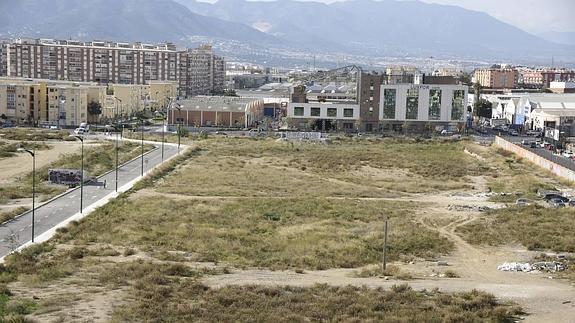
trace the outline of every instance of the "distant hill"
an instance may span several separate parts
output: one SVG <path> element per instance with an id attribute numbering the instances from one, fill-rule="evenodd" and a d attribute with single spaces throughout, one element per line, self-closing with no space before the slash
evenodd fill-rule
<path id="1" fill-rule="evenodd" d="M 0 0 L 0 37 L 15 37 L 13 36 L 85 39 L 89 40 L 96 39 L 155 42 L 170 41 L 182 44 L 188 42 L 192 36 L 234 40 L 256 44 L 276 45 L 280 43 L 275 37 L 261 32 L 243 24 L 200 15 L 192 12 L 185 7 L 171 0 L 15 0 Z"/>
<path id="2" fill-rule="evenodd" d="M 446 56 L 496 58 L 537 57 L 546 58 L 553 53 L 558 56 L 572 57 L 575 52 L 575 47 L 554 44 L 498 20 L 484 13 L 464 9 L 459 7 L 424 3 L 417 1 L 401 1 L 385 0 L 381 1 L 363 0 L 339 2 L 328 4 L 287 0 L 281 1 L 270 1 L 220 0 L 214 4 L 210 4 L 193 0 L 174 0 L 190 8 L 193 12 L 226 20 L 240 22 L 305 48 L 343 49 L 368 54 L 367 50 L 378 55 L 431 56 Z"/>
<path id="3" fill-rule="evenodd" d="M 554 42 L 560 44 L 575 45 L 575 32 L 546 32 L 548 33 L 543 33 L 539 35 L 540 37 L 549 41 Z"/>

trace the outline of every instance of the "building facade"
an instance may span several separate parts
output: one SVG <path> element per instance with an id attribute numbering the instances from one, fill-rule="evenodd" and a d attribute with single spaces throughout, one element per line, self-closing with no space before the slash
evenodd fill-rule
<path id="1" fill-rule="evenodd" d="M 0 76 L 72 81 L 77 82 L 95 82 L 99 84 L 146 84 L 150 81 L 171 81 L 180 83 L 179 96 L 190 96 L 224 91 L 225 65 L 223 58 L 214 55 L 211 45 L 204 45 L 197 49 L 179 50 L 171 43 L 153 45 L 138 43 L 123 43 L 103 41 L 84 42 L 68 40 L 34 39 L 18 39 L 0 44 Z"/>
<path id="2" fill-rule="evenodd" d="M 426 84 L 422 85 L 412 84 L 396 84 L 394 85 L 382 85 L 379 110 L 379 117 L 383 128 L 392 128 L 396 130 L 409 124 L 410 127 L 420 127 L 427 125 L 446 128 L 457 126 L 465 122 L 467 115 L 467 100 L 468 90 L 467 86 L 461 85 L 440 85 Z"/>
<path id="3" fill-rule="evenodd" d="M 475 82 L 480 84 L 483 87 L 493 89 L 509 89 L 516 88 L 518 83 L 519 73 L 515 68 L 507 67 L 492 67 L 494 68 L 479 69 L 474 72 L 474 76 Z"/>
<path id="4" fill-rule="evenodd" d="M 113 119 L 118 115 L 129 116 L 145 109 L 150 110 L 156 110 L 165 108 L 169 99 L 177 97 L 177 84 L 173 82 L 156 81 L 151 84 L 143 85 L 111 84 L 107 86 L 94 83 L 15 78 L 0 78 L 0 115 L 4 121 L 16 124 L 39 125 L 55 125 L 71 127 L 76 126 L 83 122 L 95 123 L 104 119 Z M 101 113 L 93 116 L 88 109 L 91 102 L 99 103 L 102 109 Z"/>

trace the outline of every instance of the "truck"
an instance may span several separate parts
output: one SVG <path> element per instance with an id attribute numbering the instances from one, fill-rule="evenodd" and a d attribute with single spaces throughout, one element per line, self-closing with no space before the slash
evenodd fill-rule
<path id="1" fill-rule="evenodd" d="M 79 185 L 82 180 L 82 171 L 78 169 L 48 169 L 48 179 L 50 183 L 55 184 L 66 185 L 70 187 L 74 187 Z M 84 178 L 84 183 L 89 183 L 95 180 L 95 178 L 90 176 L 84 171 L 83 180 Z"/>

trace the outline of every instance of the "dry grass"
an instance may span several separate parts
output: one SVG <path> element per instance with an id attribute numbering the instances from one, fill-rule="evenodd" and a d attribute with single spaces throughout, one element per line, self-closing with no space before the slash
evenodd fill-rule
<path id="1" fill-rule="evenodd" d="M 489 212 L 485 217 L 464 226 L 457 228 L 457 233 L 469 242 L 474 244 L 489 245 L 517 242 L 532 250 L 551 250 L 559 252 L 575 252 L 575 237 L 573 233 L 575 229 L 575 212 L 574 208 L 554 209 L 545 208 L 538 206 L 530 206 L 528 207 L 513 207 Z"/>
<path id="2" fill-rule="evenodd" d="M 187 279 L 170 281 L 152 276 L 145 278 L 133 287 L 135 302 L 115 311 L 113 322 L 167 321 L 172 322 L 297 322 L 360 322 L 364 321 L 393 322 L 475 322 L 482 321 L 513 322 L 521 312 L 518 308 L 507 304 L 501 304 L 492 295 L 477 291 L 464 293 L 446 294 L 436 291 L 416 292 L 406 285 L 393 286 L 390 290 L 350 287 L 331 287 L 327 285 L 319 285 L 309 288 L 284 287 L 240 286 L 229 286 L 217 289 L 212 289 Z"/>
<path id="3" fill-rule="evenodd" d="M 279 269 L 290 268 L 323 269 L 338 267 L 353 268 L 377 262 L 382 252 L 382 213 L 390 217 L 390 234 L 389 253 L 392 260 L 405 256 L 430 258 L 449 252 L 452 248 L 452 244 L 435 232 L 428 230 L 412 221 L 410 206 L 400 202 L 314 199 L 273 199 L 203 200 L 177 200 L 144 198 L 132 199 L 124 198 L 109 204 L 65 233 L 60 234 L 60 240 L 78 244 L 97 243 L 134 246 L 144 251 L 180 251 L 193 254 L 192 260 L 222 262 L 241 267 L 252 266 Z"/>
<path id="4" fill-rule="evenodd" d="M 402 192 L 422 192 L 437 191 L 467 187 L 465 176 L 478 174 L 481 168 L 478 162 L 464 153 L 462 143 L 422 142 L 383 140 L 352 142 L 344 140 L 328 145 L 298 144 L 276 141 L 268 139 L 258 140 L 246 138 L 229 138 L 227 139 L 210 139 L 199 142 L 202 154 L 180 172 L 171 176 L 158 189 L 163 192 L 191 195 L 246 196 L 310 196 L 379 197 L 394 196 Z"/>

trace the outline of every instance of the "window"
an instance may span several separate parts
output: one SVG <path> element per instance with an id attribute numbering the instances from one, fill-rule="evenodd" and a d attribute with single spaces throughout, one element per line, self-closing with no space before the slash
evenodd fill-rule
<path id="1" fill-rule="evenodd" d="M 354 124 L 352 123 L 343 123 L 343 128 L 349 130 L 354 128 Z"/>
<path id="2" fill-rule="evenodd" d="M 431 89 L 429 93 L 430 93 L 429 98 L 429 120 L 440 120 L 441 116 L 441 99 L 442 91 L 439 89 Z"/>
<path id="3" fill-rule="evenodd" d="M 396 99 L 396 90 L 394 89 L 384 89 L 384 96 L 383 117 L 385 119 L 395 119 Z"/>
<path id="4" fill-rule="evenodd" d="M 463 90 L 454 90 L 453 93 L 452 107 L 451 116 L 451 120 L 462 120 L 464 115 L 464 101 L 465 91 Z"/>
<path id="5" fill-rule="evenodd" d="M 338 117 L 337 116 L 337 109 L 335 108 L 328 108 L 327 111 L 327 117 L 334 118 Z"/>
<path id="6" fill-rule="evenodd" d="M 354 114 L 354 113 L 353 109 L 349 108 L 345 108 L 344 111 L 344 117 L 347 118 L 352 118 Z"/>
<path id="7" fill-rule="evenodd" d="M 321 115 L 321 109 L 317 107 L 312 107 L 311 110 L 311 116 L 318 117 Z"/>
<path id="8" fill-rule="evenodd" d="M 294 107 L 294 115 L 297 116 L 304 116 L 304 107 Z"/>
<path id="9" fill-rule="evenodd" d="M 419 92 L 419 88 L 417 87 L 413 87 L 415 88 L 412 88 L 407 91 L 406 106 L 406 119 L 416 120 L 418 118 L 418 114 Z"/>

